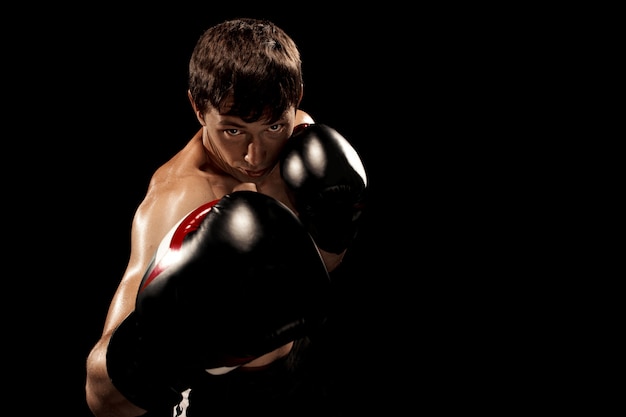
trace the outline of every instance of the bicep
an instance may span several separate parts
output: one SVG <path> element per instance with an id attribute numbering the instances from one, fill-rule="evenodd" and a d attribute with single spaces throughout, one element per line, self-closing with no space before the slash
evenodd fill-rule
<path id="1" fill-rule="evenodd" d="M 119 324 L 135 307 L 135 302 L 140 283 L 162 240 L 167 234 L 189 211 L 187 205 L 176 203 L 178 197 L 173 193 L 165 193 L 157 197 L 148 194 L 139 206 L 133 218 L 131 229 L 131 236 L 129 261 L 110 305 L 104 329 L 105 333 L 114 330 Z"/>

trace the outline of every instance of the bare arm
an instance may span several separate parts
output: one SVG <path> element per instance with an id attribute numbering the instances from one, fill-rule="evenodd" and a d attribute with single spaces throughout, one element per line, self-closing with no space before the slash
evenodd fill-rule
<path id="1" fill-rule="evenodd" d="M 305 123 L 311 124 L 315 122 L 311 115 L 306 112 L 302 110 L 297 110 L 296 114 L 295 123 L 297 125 Z"/>
<path id="2" fill-rule="evenodd" d="M 205 202 L 207 197 L 206 186 L 187 184 L 174 190 L 164 188 L 162 184 L 151 185 L 146 197 L 135 214 L 131 229 L 131 251 L 128 266 L 112 299 L 101 338 L 94 346 L 87 359 L 86 400 L 95 417 L 132 417 L 142 415 L 145 411 L 128 401 L 112 384 L 107 371 L 106 354 L 111 335 L 116 328 L 134 308 L 137 291 L 144 273 L 161 240 L 174 225 L 185 215 L 194 208 Z M 204 192 L 196 192 L 192 190 L 205 190 Z M 191 190 L 183 193 L 179 190 Z M 187 181 L 197 181 L 192 178 Z"/>

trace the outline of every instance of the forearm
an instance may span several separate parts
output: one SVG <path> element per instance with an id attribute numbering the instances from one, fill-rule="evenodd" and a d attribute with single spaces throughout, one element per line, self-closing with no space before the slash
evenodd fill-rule
<path id="1" fill-rule="evenodd" d="M 101 340 L 92 350 L 87 358 L 86 399 L 89 407 L 95 417 L 136 417 L 145 414 L 146 411 L 136 406 L 125 398 L 113 385 L 108 375 L 106 368 L 106 343 Z"/>

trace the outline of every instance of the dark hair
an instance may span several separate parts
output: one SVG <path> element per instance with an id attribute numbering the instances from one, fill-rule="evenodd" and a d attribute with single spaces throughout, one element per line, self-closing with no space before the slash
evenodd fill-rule
<path id="1" fill-rule="evenodd" d="M 300 54 L 295 42 L 281 29 L 271 21 L 243 18 L 223 22 L 206 30 L 195 45 L 189 64 L 189 88 L 193 100 L 200 112 L 205 113 L 210 106 L 216 109 L 222 114 L 237 116 L 248 122 L 256 121 L 263 117 L 267 118 L 270 123 L 279 119 L 290 106 L 297 107 L 301 97 L 303 80 Z M 234 104 L 228 109 L 226 101 L 231 98 Z"/>

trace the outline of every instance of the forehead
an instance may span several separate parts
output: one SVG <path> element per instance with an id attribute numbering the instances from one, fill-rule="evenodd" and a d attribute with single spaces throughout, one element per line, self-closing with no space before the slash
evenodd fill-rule
<path id="1" fill-rule="evenodd" d="M 242 117 L 238 115 L 228 114 L 232 106 L 232 102 L 230 102 L 218 109 L 209 106 L 206 116 L 219 123 L 228 123 L 233 122 L 244 123 Z M 256 122 L 263 124 L 272 124 L 284 120 L 288 121 L 295 118 L 296 109 L 295 106 L 290 106 L 276 119 L 272 119 L 272 113 L 270 107 L 266 108 L 262 115 Z"/>

